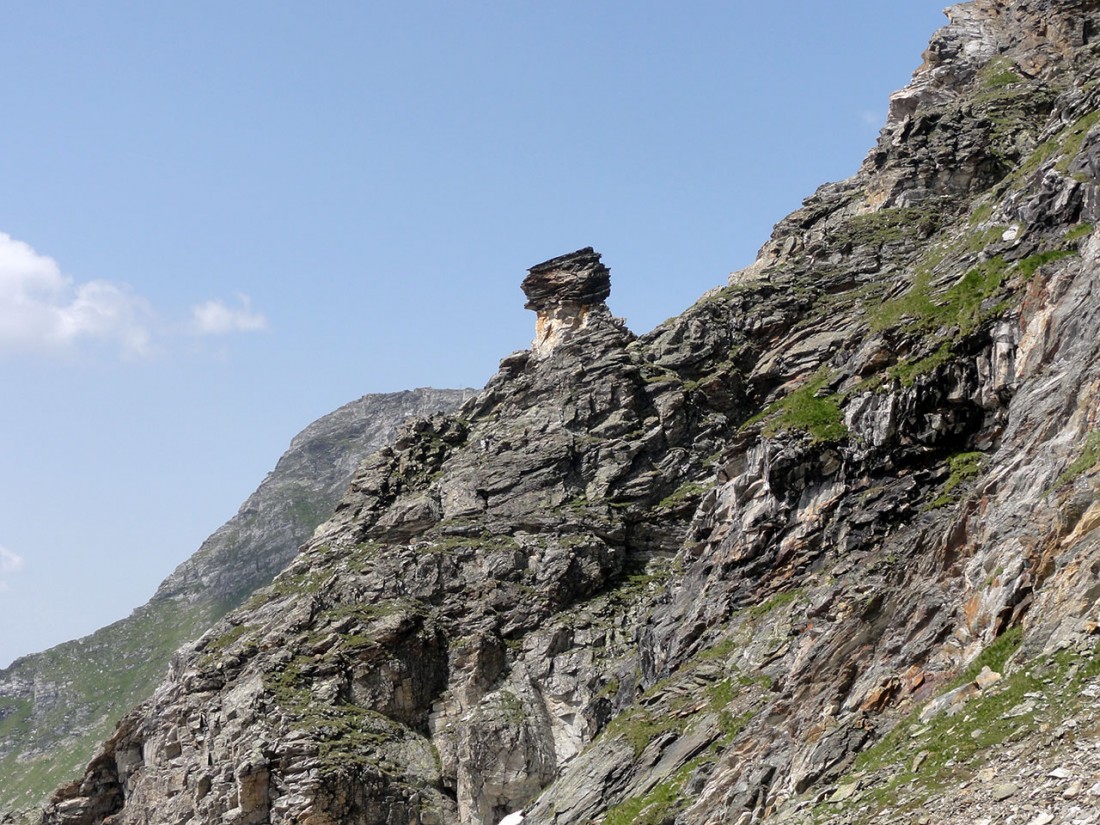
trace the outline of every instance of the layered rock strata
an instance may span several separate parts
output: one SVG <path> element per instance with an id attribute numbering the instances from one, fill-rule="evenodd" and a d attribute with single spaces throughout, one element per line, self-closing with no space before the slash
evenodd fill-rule
<path id="1" fill-rule="evenodd" d="M 554 258 L 530 268 L 521 286 L 528 299 L 524 307 L 537 313 L 536 334 L 532 347 L 533 353 L 538 356 L 548 354 L 570 334 L 587 325 L 589 314 L 594 311 L 608 313 L 605 301 L 610 293 L 610 272 L 601 262 L 601 255 L 589 247 Z"/>

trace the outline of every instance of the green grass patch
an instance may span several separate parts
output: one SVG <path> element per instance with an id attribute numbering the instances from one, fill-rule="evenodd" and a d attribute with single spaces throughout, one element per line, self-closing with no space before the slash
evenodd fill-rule
<path id="1" fill-rule="evenodd" d="M 994 294 L 1001 286 L 1007 266 L 1003 258 L 998 256 L 970 270 L 945 292 L 943 304 L 930 320 L 934 323 L 945 322 L 957 324 L 962 334 L 967 334 L 980 324 L 980 307 L 983 301 Z"/>
<path id="2" fill-rule="evenodd" d="M 708 661 L 728 658 L 736 648 L 736 643 L 731 639 L 727 638 L 710 647 L 706 648 L 698 653 L 693 658 L 699 661 Z"/>
<path id="3" fill-rule="evenodd" d="M 853 766 L 853 772 L 881 769 L 885 767 L 902 765 L 912 746 L 912 729 L 920 727 L 918 720 L 921 708 L 916 708 L 877 743 L 858 755 Z M 974 680 L 985 666 L 1001 674 L 1008 659 L 1019 648 L 1022 638 L 1022 631 L 1018 626 L 1008 630 L 995 640 L 961 673 L 946 686 L 942 693 L 955 689 Z M 950 720 L 955 717 L 943 717 Z M 917 755 L 915 750 L 911 755 Z"/>
<path id="4" fill-rule="evenodd" d="M 603 735 L 622 739 L 630 745 L 637 759 L 655 739 L 669 733 L 682 734 L 703 718 L 715 719 L 726 743 L 751 720 L 759 709 L 761 698 L 772 686 L 772 679 L 763 673 L 744 673 L 731 664 L 716 667 L 714 663 L 727 658 L 737 648 L 733 640 L 727 639 L 696 654 L 677 671 L 653 684 L 640 695 L 632 706 L 624 710 L 607 725 Z M 740 702 L 742 713 L 736 714 L 727 706 L 744 696 L 745 690 L 751 690 L 747 704 Z M 722 676 L 699 690 L 699 679 L 708 680 L 715 679 L 716 675 Z M 701 694 L 707 702 L 687 709 Z"/>
<path id="5" fill-rule="evenodd" d="M 986 667 L 995 672 L 1003 673 L 1009 659 L 1014 655 L 1021 645 L 1023 637 L 1022 627 L 1015 626 L 1008 629 L 995 639 L 948 685 L 948 690 L 956 688 L 973 681 L 982 671 Z"/>
<path id="6" fill-rule="evenodd" d="M 819 396 L 819 392 L 829 383 L 831 376 L 829 369 L 822 368 L 801 387 L 791 392 L 773 407 L 776 413 L 763 430 L 764 435 L 773 436 L 784 431 L 799 430 L 809 433 L 815 443 L 828 443 L 842 441 L 849 435 L 844 423 L 841 405 L 843 398 L 839 393 Z"/>
<path id="7" fill-rule="evenodd" d="M 31 718 L 33 711 L 33 706 L 31 700 L 0 697 L 0 739 L 7 737 L 25 730 Z"/>
<path id="8" fill-rule="evenodd" d="M 966 235 L 965 240 L 965 247 L 967 251 L 974 252 L 980 252 L 991 244 L 1002 240 L 1005 231 L 1007 227 L 998 225 L 990 227 L 984 230 L 971 232 Z"/>
<path id="9" fill-rule="evenodd" d="M 1100 120 L 1100 110 L 1089 113 L 1063 129 L 1059 133 L 1040 144 L 1034 150 L 1019 166 L 1013 179 L 1019 181 L 1028 178 L 1045 165 L 1051 158 L 1060 157 L 1055 167 L 1059 172 L 1066 173 L 1072 161 L 1080 151 L 1089 132 Z"/>
<path id="10" fill-rule="evenodd" d="M 1076 241 L 1091 234 L 1095 227 L 1090 223 L 1085 222 L 1076 225 L 1067 230 L 1062 239 L 1070 243 Z"/>
<path id="11" fill-rule="evenodd" d="M 312 657 L 298 656 L 279 669 L 265 674 L 263 678 L 264 687 L 271 693 L 277 704 L 292 713 L 300 712 L 311 703 L 312 696 L 307 675 L 313 664 Z"/>
<path id="12" fill-rule="evenodd" d="M 927 318 L 935 317 L 940 310 L 933 301 L 930 283 L 931 277 L 927 271 L 918 272 L 910 289 L 900 296 L 875 305 L 869 311 L 869 325 L 874 332 L 897 326 L 906 321 L 915 325 Z"/>
<path id="13" fill-rule="evenodd" d="M 317 740 L 318 768 L 322 775 L 344 775 L 365 770 L 393 775 L 401 771 L 401 766 L 393 763 L 387 758 L 386 745 L 402 737 L 404 733 L 397 724 L 380 713 L 354 704 L 326 704 L 314 708 L 303 720 L 303 727 L 307 727 Z"/>
<path id="14" fill-rule="evenodd" d="M 752 620 L 758 620 L 778 609 L 794 602 L 801 596 L 803 590 L 796 589 L 775 593 L 765 601 L 747 608 L 746 615 Z"/>
<path id="15" fill-rule="evenodd" d="M 838 232 L 838 240 L 851 242 L 854 246 L 871 245 L 880 246 L 889 243 L 910 239 L 917 240 L 928 237 L 938 226 L 938 213 L 933 209 L 926 207 L 896 207 L 883 209 L 868 214 L 853 216 Z"/>
<path id="16" fill-rule="evenodd" d="M 714 756 L 708 753 L 699 756 L 682 766 L 673 775 L 644 795 L 628 799 L 610 809 L 602 820 L 602 825 L 664 825 L 672 820 L 675 814 L 687 804 L 688 798 L 684 791 L 684 785 L 694 771 L 707 762 L 713 761 Z"/>
<path id="17" fill-rule="evenodd" d="M 661 585 L 667 582 L 676 571 L 672 565 L 651 563 L 647 565 L 639 562 L 634 562 L 625 567 L 622 576 L 609 592 L 617 599 L 631 599 L 637 597 L 653 585 Z"/>
<path id="18" fill-rule="evenodd" d="M 937 350 L 930 355 L 912 362 L 904 360 L 889 368 L 887 372 L 890 377 L 898 380 L 903 386 L 908 387 L 912 386 L 918 377 L 928 374 L 952 359 L 951 342 L 944 342 Z"/>
<path id="19" fill-rule="evenodd" d="M 739 688 L 730 677 L 719 682 L 708 686 L 704 691 L 711 709 L 716 711 L 720 710 L 730 703 L 738 695 Z"/>
<path id="20" fill-rule="evenodd" d="M 957 786 L 959 779 L 970 775 L 1008 743 L 1032 737 L 1081 711 L 1081 689 L 1100 673 L 1100 644 L 1090 652 L 1078 653 L 1069 648 L 1026 665 L 969 700 L 954 716 L 944 712 L 921 724 L 919 707 L 872 747 L 857 756 L 852 771 L 837 783 L 843 785 L 869 779 L 873 782 L 849 802 L 818 804 L 813 813 L 818 821 L 831 821 L 850 805 L 859 805 L 860 821 L 877 822 L 876 812 L 897 807 L 899 792 L 905 791 L 908 806 L 919 806 L 923 800 Z M 1006 663 L 1019 646 L 1021 638 L 1018 628 L 1006 632 L 985 650 L 946 690 L 971 682 L 985 665 L 1004 675 Z"/>
<path id="21" fill-rule="evenodd" d="M 968 218 L 968 222 L 970 226 L 975 227 L 988 220 L 992 215 L 994 207 L 991 203 L 983 203 L 976 207 Z"/>
<path id="22" fill-rule="evenodd" d="M 1090 433 L 1087 437 L 1082 452 L 1066 469 L 1058 478 L 1055 483 L 1055 487 L 1062 487 L 1070 484 L 1083 474 L 1095 467 L 1100 460 L 1100 429 Z"/>
<path id="23" fill-rule="evenodd" d="M 981 452 L 963 452 L 950 457 L 948 461 L 951 472 L 944 484 L 940 495 L 930 503 L 930 509 L 947 505 L 955 501 L 957 489 L 971 479 L 979 474 L 985 459 L 985 454 Z"/>
<path id="24" fill-rule="evenodd" d="M 999 290 L 1004 280 L 1008 265 L 1000 255 L 969 270 L 955 283 L 940 295 L 933 294 L 930 274 L 926 271 L 918 273 L 909 292 L 869 310 L 870 327 L 876 331 L 899 326 L 912 331 L 931 331 L 946 327 L 956 327 L 963 336 L 973 331 L 982 320 L 981 305 Z"/>
<path id="25" fill-rule="evenodd" d="M 308 734 L 317 744 L 320 770 L 322 774 L 344 773 L 366 769 L 387 772 L 392 766 L 387 764 L 381 747 L 401 734 L 399 725 L 373 710 L 350 703 L 315 699 L 312 692 L 313 670 L 316 665 L 311 656 L 298 656 L 276 671 L 265 673 L 263 679 L 264 687 L 288 716 L 292 728 Z"/>
<path id="26" fill-rule="evenodd" d="M 638 708 L 633 708 L 623 712 L 609 723 L 606 729 L 606 736 L 619 736 L 632 746 L 635 758 L 639 757 L 652 740 L 673 730 L 678 733 L 683 732 L 687 720 L 680 718 L 673 718 L 663 712 L 657 711 L 652 712 Z"/>
<path id="27" fill-rule="evenodd" d="M 1014 64 L 1007 58 L 1002 56 L 990 60 L 980 71 L 979 76 L 983 89 L 989 90 L 1002 88 L 1002 87 L 1023 81 L 1023 77 L 1013 68 Z"/>
<path id="28" fill-rule="evenodd" d="M 426 616 L 430 609 L 425 603 L 407 596 L 367 603 L 342 603 L 325 610 L 320 616 L 330 625 L 338 622 L 342 619 L 350 618 L 363 622 L 369 622 L 379 619 L 401 614 Z"/>
<path id="29" fill-rule="evenodd" d="M 424 552 L 443 554 L 468 550 L 486 550 L 486 551 L 518 548 L 519 544 L 511 535 L 493 534 L 484 531 L 479 535 L 475 536 L 455 535 L 446 535 L 433 540 L 424 548 Z"/>
<path id="30" fill-rule="evenodd" d="M 513 725 L 517 726 L 522 724 L 526 721 L 527 713 L 522 701 L 519 697 L 511 691 L 502 689 L 498 691 L 495 697 L 495 704 L 502 712 L 507 720 Z"/>
<path id="31" fill-rule="evenodd" d="M 314 594 L 319 593 L 325 582 L 331 577 L 331 573 L 325 569 L 309 568 L 299 572 L 289 572 L 285 571 L 276 577 L 272 584 L 257 591 L 243 606 L 244 611 L 251 612 L 276 599 L 289 596 Z"/>
<path id="32" fill-rule="evenodd" d="M 1073 256 L 1078 254 L 1076 250 L 1052 250 L 1036 254 L 1020 260 L 1015 266 L 1015 270 L 1025 281 L 1031 278 L 1040 267 L 1047 263 Z"/>
<path id="33" fill-rule="evenodd" d="M 952 343 L 958 338 L 974 332 L 983 321 L 1000 313 L 1008 306 L 1007 300 L 992 304 L 991 300 L 999 292 L 1010 274 L 1017 274 L 1026 282 L 1042 265 L 1077 254 L 1074 249 L 1057 249 L 1039 253 L 1012 264 L 997 256 L 970 269 L 957 281 L 945 290 L 933 290 L 930 267 L 926 264 L 916 275 L 913 285 L 905 294 L 868 309 L 869 325 L 875 332 L 896 327 L 911 333 L 934 333 L 943 340 L 941 345 L 930 354 L 915 361 L 902 360 L 888 370 L 886 375 L 899 381 L 905 386 L 911 386 L 919 376 L 928 374 L 952 359 Z M 989 232 L 1001 232 L 998 227 Z M 979 238 L 983 246 L 987 239 Z"/>
<path id="34" fill-rule="evenodd" d="M 742 422 L 738 429 L 739 432 L 744 431 L 765 420 L 778 411 L 780 406 L 778 402 L 772 402 L 756 413 Z"/>
<path id="35" fill-rule="evenodd" d="M 246 624 L 241 624 L 230 628 L 207 644 L 204 650 L 205 653 L 213 655 L 226 649 L 245 635 L 252 627 Z"/>
<path id="36" fill-rule="evenodd" d="M 1094 111 L 1084 116 L 1061 132 L 1059 138 L 1062 156 L 1055 167 L 1059 172 L 1066 173 L 1071 163 L 1080 152 L 1089 132 L 1100 120 L 1100 111 Z"/>
<path id="37" fill-rule="evenodd" d="M 663 508 L 673 508 L 681 504 L 690 499 L 695 499 L 700 497 L 710 489 L 708 485 L 698 482 L 687 482 L 661 501 L 659 502 L 658 507 Z"/>
<path id="38" fill-rule="evenodd" d="M 752 711 L 747 711 L 741 714 L 734 714 L 729 711 L 724 709 L 719 712 L 718 717 L 718 724 L 723 735 L 721 744 L 725 745 L 732 741 L 747 725 L 756 714 Z"/>
<path id="39" fill-rule="evenodd" d="M 1019 165 L 1016 173 L 1013 177 L 1016 182 L 1026 180 L 1033 175 L 1058 153 L 1060 144 L 1056 136 L 1039 144 Z"/>
<path id="40" fill-rule="evenodd" d="M 986 460 L 986 454 L 979 452 L 961 452 L 951 456 L 947 463 L 952 467 L 952 472 L 944 483 L 944 493 L 950 493 L 954 489 L 978 474 L 981 470 L 981 463 Z"/>
<path id="41" fill-rule="evenodd" d="M 617 695 L 620 689 L 620 683 L 618 679 L 613 677 L 598 691 L 597 696 L 603 698 L 611 698 Z"/>

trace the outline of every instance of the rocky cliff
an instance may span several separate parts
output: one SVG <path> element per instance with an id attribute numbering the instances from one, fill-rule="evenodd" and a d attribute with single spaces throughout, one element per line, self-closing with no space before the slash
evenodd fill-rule
<path id="1" fill-rule="evenodd" d="M 235 516 L 205 541 L 200 549 L 163 583 L 151 601 L 126 618 L 87 637 L 20 659 L 0 674 L 0 810 L 37 803 L 66 778 L 74 778 L 124 713 L 151 693 L 166 672 L 171 654 L 186 641 L 194 638 L 271 579 L 293 558 L 298 547 L 331 512 L 361 459 L 391 441 L 397 426 L 408 418 L 456 408 L 472 391 L 421 389 L 365 396 L 319 419 L 295 437 L 273 470 Z"/>
<path id="2" fill-rule="evenodd" d="M 46 823 L 495 823 L 521 810 L 530 823 L 875 822 L 1093 822 L 1100 797 L 1100 661 L 1097 657 L 1100 457 L 1100 188 L 1100 4 L 1092 0 L 981 0 L 952 7 L 910 85 L 892 98 L 888 123 L 856 176 L 820 189 L 778 227 L 753 265 L 656 330 L 637 338 L 607 311 L 607 268 L 591 249 L 533 266 L 523 287 L 538 318 L 535 348 L 509 357 L 481 394 L 452 415 L 421 418 L 360 467 L 336 512 L 278 579 L 179 655 L 153 698 L 124 718 L 79 781 L 58 789 L 44 813 Z"/>

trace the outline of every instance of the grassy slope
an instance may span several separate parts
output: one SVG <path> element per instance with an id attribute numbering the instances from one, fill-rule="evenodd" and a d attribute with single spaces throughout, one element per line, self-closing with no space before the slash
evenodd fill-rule
<path id="1" fill-rule="evenodd" d="M 0 742 L 13 737 L 21 741 L 34 741 L 38 734 L 46 734 L 78 724 L 88 732 L 66 739 L 42 753 L 10 753 L 0 758 L 0 774 L 6 778 L 0 790 L 0 808 L 19 808 L 34 804 L 60 784 L 77 774 L 104 735 L 128 709 L 151 694 L 173 652 L 187 640 L 200 634 L 219 611 L 214 606 L 164 600 L 151 602 L 126 619 L 103 628 L 87 638 L 50 649 L 36 658 L 35 683 L 53 685 L 64 690 L 65 700 L 44 703 L 36 717 L 32 715 L 29 700 L 0 699 Z"/>

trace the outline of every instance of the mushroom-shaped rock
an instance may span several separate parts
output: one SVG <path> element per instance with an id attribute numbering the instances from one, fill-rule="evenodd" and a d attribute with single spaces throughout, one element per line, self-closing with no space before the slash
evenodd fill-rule
<path id="1" fill-rule="evenodd" d="M 581 306 L 590 306 L 602 303 L 610 295 L 610 271 L 601 262 L 601 255 L 590 246 L 571 253 L 557 257 L 531 267 L 521 286 L 528 299 L 526 308 L 539 312 L 566 303 Z"/>
<path id="2" fill-rule="evenodd" d="M 532 347 L 535 355 L 546 355 L 560 343 L 566 335 L 586 325 L 590 310 L 603 305 L 610 292 L 610 271 L 600 260 L 601 256 L 590 247 L 557 257 L 531 267 L 521 286 L 528 300 L 524 306 L 537 312 L 535 339 Z"/>

